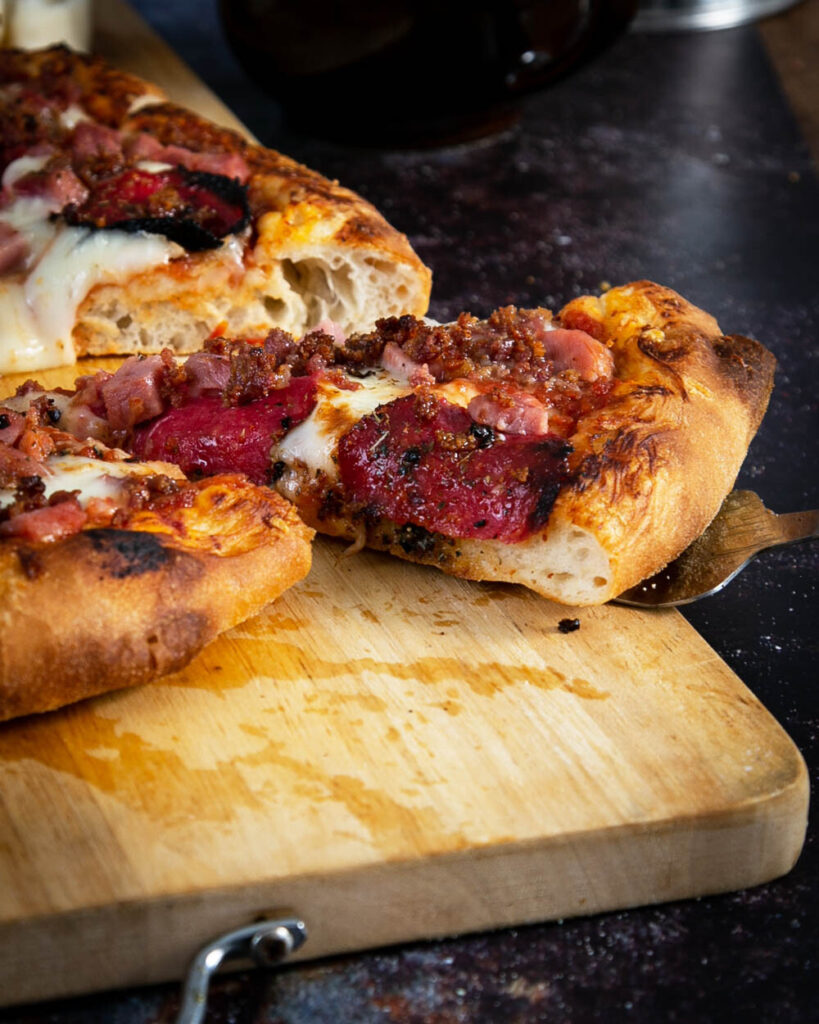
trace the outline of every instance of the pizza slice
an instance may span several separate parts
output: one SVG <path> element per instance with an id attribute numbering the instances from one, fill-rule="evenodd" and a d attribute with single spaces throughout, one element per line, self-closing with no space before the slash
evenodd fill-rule
<path id="1" fill-rule="evenodd" d="M 522 584 L 549 598 L 571 605 L 601 604 L 662 568 L 702 532 L 729 492 L 766 407 L 773 381 L 774 359 L 758 341 L 723 335 L 714 319 L 670 290 L 649 282 L 636 283 L 573 300 L 556 317 L 545 310 L 500 309 L 483 321 L 464 314 L 453 324 L 437 325 L 409 316 L 381 319 L 373 331 L 344 338 L 318 329 L 297 340 L 280 329 L 259 341 L 212 339 L 182 363 L 170 353 L 129 359 L 115 372 L 81 378 L 74 392 L 44 392 L 30 383 L 6 404 L 23 410 L 33 399 L 46 404 L 67 431 L 124 446 L 142 458 L 171 461 L 195 477 L 237 471 L 284 494 L 313 529 L 467 578 Z"/>
<path id="2" fill-rule="evenodd" d="M 141 461 L 97 441 L 80 440 L 52 425 L 56 415 L 48 402 L 34 403 L 22 414 L 9 407 L 0 408 L 0 720 L 51 710 L 93 695 L 153 680 L 183 667 L 218 634 L 255 614 L 309 571 L 311 533 L 286 500 L 236 474 L 221 474 L 190 483 L 174 464 Z"/>
<path id="3" fill-rule="evenodd" d="M 359 196 L 288 158 L 169 102 L 157 87 L 112 68 L 100 59 L 58 47 L 34 51 L 0 50 L 0 372 L 30 371 L 73 363 L 76 356 L 194 350 L 219 323 L 233 334 L 262 337 L 274 326 L 298 335 L 325 322 L 346 332 L 369 328 L 379 314 L 425 313 L 431 277 L 404 237 Z"/>

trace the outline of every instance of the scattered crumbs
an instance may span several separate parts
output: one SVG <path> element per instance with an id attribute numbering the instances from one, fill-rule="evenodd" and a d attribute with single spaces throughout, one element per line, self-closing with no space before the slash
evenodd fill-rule
<path id="1" fill-rule="evenodd" d="M 580 620 L 577 618 L 572 619 L 564 618 L 558 622 L 558 629 L 560 633 L 567 634 L 575 631 L 580 628 Z"/>
<path id="2" fill-rule="evenodd" d="M 607 280 L 601 280 L 598 285 L 598 290 L 602 293 L 606 292 L 612 288 L 611 282 Z"/>

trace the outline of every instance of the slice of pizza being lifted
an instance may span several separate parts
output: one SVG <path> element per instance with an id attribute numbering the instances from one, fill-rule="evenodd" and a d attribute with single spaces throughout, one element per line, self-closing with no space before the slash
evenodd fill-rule
<path id="1" fill-rule="evenodd" d="M 404 237 L 358 195 L 287 158 L 167 101 L 158 87 L 112 68 L 100 59 L 56 47 L 34 52 L 0 50 L 0 372 L 24 372 L 73 363 L 76 356 L 195 350 L 220 322 L 232 333 L 261 338 L 274 326 L 299 335 L 326 321 L 347 332 L 369 328 L 379 315 L 426 312 L 431 277 Z"/>
<path id="2" fill-rule="evenodd" d="M 254 485 L 239 474 L 221 474 L 190 483 L 174 464 L 140 461 L 96 441 L 80 441 L 53 426 L 53 406 L 33 403 L 24 416 L 9 408 L 0 411 L 0 720 L 51 710 L 94 695 L 150 681 L 182 668 L 214 637 L 256 613 L 309 572 L 311 534 L 288 503 L 270 489 Z"/>
<path id="3" fill-rule="evenodd" d="M 724 336 L 714 319 L 667 288 L 640 281 L 594 297 L 578 297 L 560 311 L 501 309 L 482 321 L 464 314 L 451 325 L 434 325 L 409 316 L 382 319 L 374 331 L 345 338 L 318 329 L 299 340 L 275 329 L 261 343 L 211 338 L 203 349 L 181 363 L 169 353 L 127 360 L 117 371 L 80 378 L 75 392 L 44 392 L 31 383 L 3 404 L 20 411 L 36 400 L 70 432 L 126 447 L 142 458 L 171 461 L 193 477 L 237 471 L 279 490 L 314 529 L 471 579 L 519 583 L 566 605 L 602 604 L 663 567 L 704 530 L 730 489 L 768 403 L 775 360 L 761 344 L 741 336 Z"/>

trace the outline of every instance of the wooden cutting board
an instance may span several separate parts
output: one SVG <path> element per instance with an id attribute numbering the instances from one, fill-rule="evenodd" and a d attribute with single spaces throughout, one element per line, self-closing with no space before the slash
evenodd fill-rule
<path id="1" fill-rule="evenodd" d="M 303 957 L 754 886 L 790 870 L 804 841 L 808 790 L 805 766 L 792 742 L 752 694 L 678 614 L 609 607 L 580 611 L 581 629 L 565 636 L 556 627 L 568 611 L 512 586 L 470 584 L 369 552 L 345 559 L 341 545 L 320 540 L 311 576 L 263 614 L 215 642 L 186 670 L 159 683 L 0 727 L 0 992 L 5 1003 L 179 978 L 198 946 L 269 911 L 293 910 L 308 923 Z M 99 47 L 112 58 L 163 83 L 175 97 L 224 122 L 231 116 L 129 9 L 106 2 Z"/>

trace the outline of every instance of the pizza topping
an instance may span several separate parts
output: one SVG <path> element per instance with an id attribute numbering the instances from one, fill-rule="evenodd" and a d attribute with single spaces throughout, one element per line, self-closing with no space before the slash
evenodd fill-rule
<path id="1" fill-rule="evenodd" d="M 199 152 L 177 145 L 162 145 L 154 136 L 141 132 L 126 142 L 125 150 L 131 161 L 150 161 L 184 167 L 192 171 L 202 171 L 236 180 L 241 184 L 246 184 L 250 176 L 250 169 L 244 157 L 239 152 Z"/>
<path id="2" fill-rule="evenodd" d="M 101 382 L 99 393 L 104 405 L 106 418 L 114 432 L 126 431 L 136 424 L 159 415 L 163 410 L 163 402 L 160 392 L 160 383 L 166 369 L 160 354 L 146 357 L 132 356 L 125 360 L 113 375 Z"/>
<path id="3" fill-rule="evenodd" d="M 6 445 L 12 445 L 18 440 L 24 429 L 26 420 L 24 416 L 10 408 L 2 408 L 0 411 L 0 442 Z"/>
<path id="4" fill-rule="evenodd" d="M 500 386 L 487 393 L 478 395 L 469 402 L 468 411 L 477 424 L 489 426 L 500 432 L 533 436 L 546 434 L 549 429 L 549 409 L 533 395 L 521 390 Z"/>
<path id="5" fill-rule="evenodd" d="M 601 342 L 582 331 L 554 326 L 551 313 L 542 309 L 520 309 L 510 306 L 495 311 L 484 321 L 463 313 L 451 324 L 434 324 L 409 316 L 379 320 L 373 333 L 350 337 L 345 348 L 345 361 L 350 365 L 380 362 L 409 381 L 417 373 L 428 373 L 439 383 L 461 378 L 480 379 L 512 379 L 521 386 L 534 386 L 568 370 L 586 383 L 612 375 L 614 367 L 610 352 Z"/>
<path id="6" fill-rule="evenodd" d="M 13 186 L 14 194 L 18 196 L 45 199 L 54 213 L 60 211 L 69 204 L 78 204 L 84 202 L 88 195 L 88 190 L 72 169 L 60 157 L 38 170 L 33 170 L 15 179 Z"/>
<path id="7" fill-rule="evenodd" d="M 10 518 L 0 522 L 0 536 L 13 536 L 30 541 L 39 542 L 52 542 L 74 534 L 84 527 L 87 516 L 76 497 L 67 494 L 54 503 L 28 511 L 24 511 Z"/>
<path id="8" fill-rule="evenodd" d="M 434 417 L 419 416 L 415 396 L 405 396 L 361 419 L 338 443 L 339 474 L 346 496 L 368 516 L 385 516 L 398 525 L 412 524 L 445 536 L 496 539 L 510 544 L 524 539 L 545 524 L 561 484 L 568 476 L 567 456 L 571 448 L 553 434 L 534 438 L 510 437 L 486 447 L 479 447 L 468 411 L 444 401 L 437 401 Z"/>
<path id="9" fill-rule="evenodd" d="M 175 463 L 187 474 L 204 475 L 225 472 L 243 472 L 255 483 L 268 483 L 272 471 L 271 446 L 292 427 L 302 422 L 310 413 L 315 403 L 316 381 L 310 377 L 297 377 L 287 386 L 250 405 L 225 405 L 220 397 L 201 397 L 179 407 L 168 410 L 165 415 L 136 429 L 132 444 L 133 451 L 139 458 L 160 459 Z"/>
<path id="10" fill-rule="evenodd" d="M 29 251 L 28 241 L 22 234 L 9 224 L 0 221 L 0 275 L 15 269 L 23 263 Z"/>
<path id="11" fill-rule="evenodd" d="M 186 391 L 187 396 L 192 398 L 223 393 L 227 388 L 231 373 L 231 366 L 229 358 L 225 355 L 204 351 L 191 354 L 184 362 L 184 371 Z"/>
<path id="12" fill-rule="evenodd" d="M 430 372 L 427 363 L 419 363 L 410 358 L 396 342 L 389 341 L 384 347 L 381 357 L 381 365 L 394 376 L 405 380 L 414 386 L 434 383 L 435 379 Z"/>
<path id="13" fill-rule="evenodd" d="M 16 486 L 19 480 L 27 477 L 32 478 L 38 477 L 43 470 L 39 461 L 8 443 L 0 443 L 0 487 L 6 488 L 12 485 Z"/>
<path id="14" fill-rule="evenodd" d="M 175 467 L 135 462 L 120 451 L 80 440 L 56 428 L 40 423 L 48 418 L 50 398 L 42 393 L 24 416 L 10 407 L 0 412 L 0 535 L 45 543 L 61 539 L 83 529 L 108 525 L 125 512 L 153 507 L 186 484 L 180 473 L 181 484 L 167 475 L 179 473 Z M 29 397 L 37 391 L 30 389 Z"/>
<path id="15" fill-rule="evenodd" d="M 557 370 L 575 370 L 584 381 L 593 381 L 599 378 L 611 377 L 614 370 L 614 362 L 610 351 L 592 336 L 583 331 L 557 328 L 548 333 L 544 347 L 545 355 L 552 360 Z"/>
<path id="16" fill-rule="evenodd" d="M 225 236 L 244 230 L 249 218 L 246 190 L 234 180 L 222 176 L 177 168 L 156 173 L 132 168 L 99 183 L 87 201 L 78 207 L 69 207 L 65 213 L 67 222 L 99 229 L 114 228 L 130 232 L 145 231 L 160 234 L 192 251 L 218 247 Z"/>

